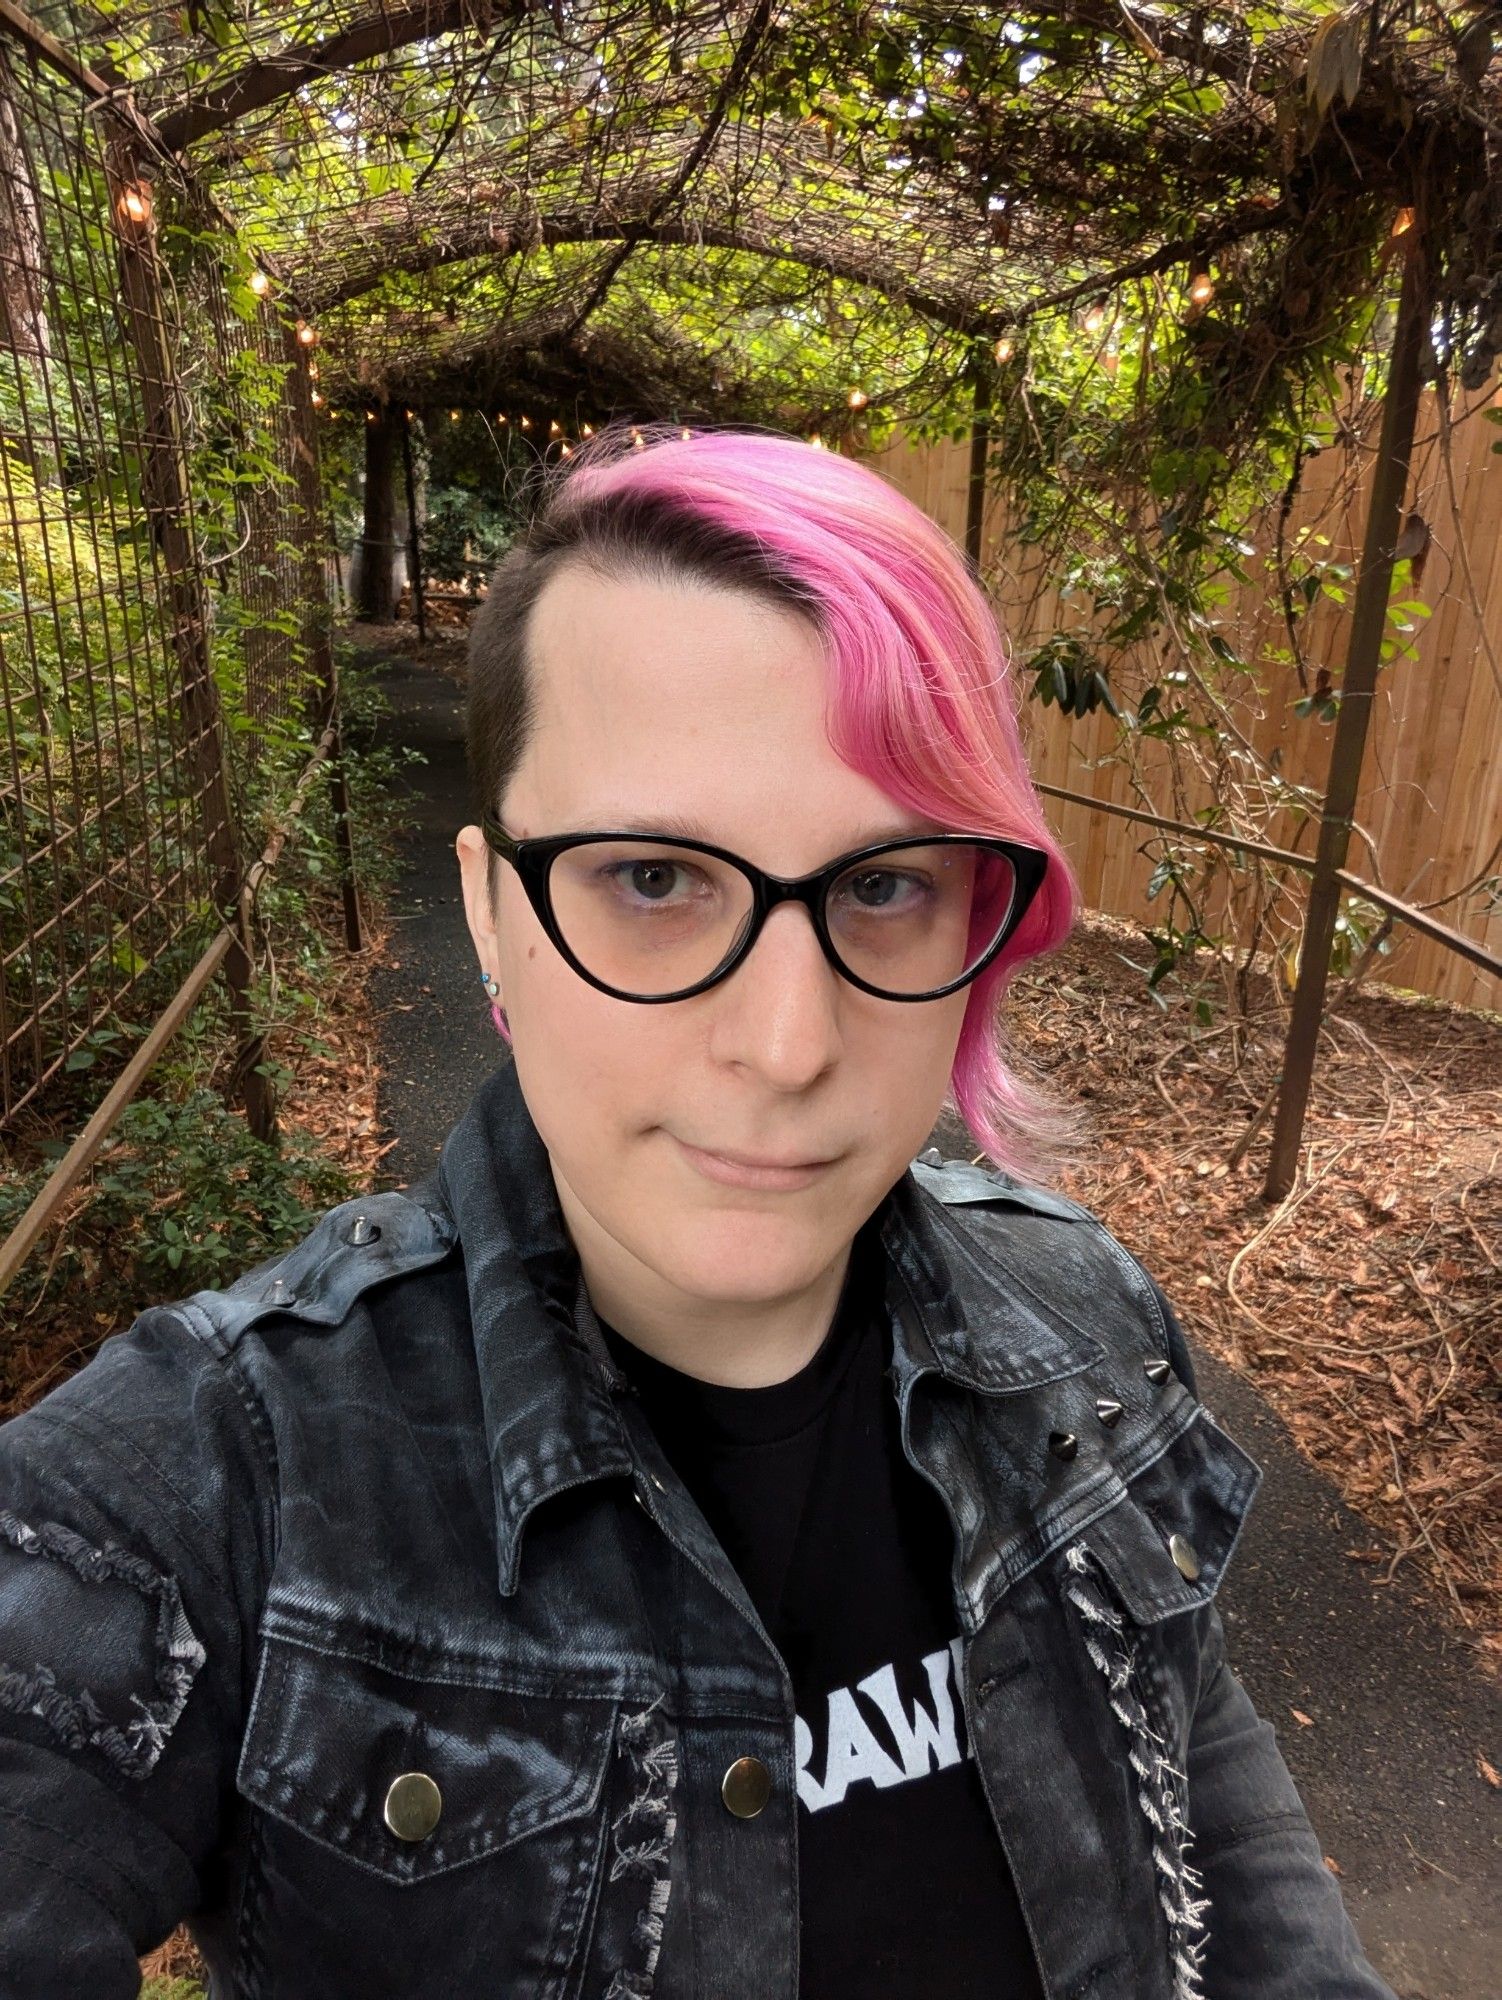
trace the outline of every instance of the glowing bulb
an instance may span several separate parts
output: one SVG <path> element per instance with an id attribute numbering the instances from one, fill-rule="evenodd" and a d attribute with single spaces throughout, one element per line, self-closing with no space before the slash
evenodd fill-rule
<path id="1" fill-rule="evenodd" d="M 133 224 L 142 225 L 151 220 L 152 208 L 149 192 L 143 186 L 133 185 L 123 189 L 118 206 L 122 216 Z"/>
<path id="2" fill-rule="evenodd" d="M 1415 219 L 1415 210 L 1411 207 L 1403 207 L 1398 210 L 1395 216 L 1390 233 L 1394 238 L 1403 234 L 1413 227 Z"/>
<path id="3" fill-rule="evenodd" d="M 314 391 L 311 398 L 312 404 L 315 408 L 324 406 L 325 399 L 320 392 Z"/>
<path id="4" fill-rule="evenodd" d="M 1086 311 L 1083 317 L 1082 325 L 1087 335 L 1093 337 L 1100 332 L 1105 320 L 1105 302 L 1097 299 Z"/>
<path id="5" fill-rule="evenodd" d="M 366 421 L 371 424 L 378 422 L 378 413 L 373 410 L 366 410 Z"/>
<path id="6" fill-rule="evenodd" d="M 507 416 L 503 413 L 497 413 L 496 423 L 504 425 L 508 421 Z"/>
<path id="7" fill-rule="evenodd" d="M 585 423 L 582 428 L 583 435 L 587 437 L 594 435 L 594 429 L 592 425 Z"/>
<path id="8" fill-rule="evenodd" d="M 1188 294 L 1191 301 L 1197 305 L 1207 305 L 1215 294 L 1215 285 L 1208 273 L 1198 272 L 1192 277 Z"/>
<path id="9" fill-rule="evenodd" d="M 809 442 L 812 447 L 821 449 L 824 448 L 822 438 L 818 433 L 810 434 Z"/>
<path id="10" fill-rule="evenodd" d="M 857 387 L 850 390 L 847 397 L 848 406 L 853 410 L 858 410 L 866 406 L 869 400 L 868 393 Z"/>
<path id="11" fill-rule="evenodd" d="M 550 420 L 550 434 L 558 434 L 561 430 L 561 426 L 557 420 Z"/>
<path id="12" fill-rule="evenodd" d="M 681 430 L 680 435 L 682 439 L 687 440 L 691 438 L 692 433 L 690 429 L 685 427 Z"/>
<path id="13" fill-rule="evenodd" d="M 571 455 L 571 447 L 565 440 L 560 444 L 561 455 L 566 456 Z"/>
<path id="14" fill-rule="evenodd" d="M 641 433 L 638 427 L 632 426 L 630 434 L 634 445 L 641 442 Z"/>
<path id="15" fill-rule="evenodd" d="M 308 373 L 310 380 L 316 382 L 319 378 L 319 371 L 316 363 L 310 361 L 308 365 Z"/>
<path id="16" fill-rule="evenodd" d="M 461 418 L 461 412 L 457 409 L 451 409 L 450 414 L 451 422 L 458 422 Z"/>
<path id="17" fill-rule="evenodd" d="M 299 343 L 305 346 L 310 347 L 317 343 L 319 337 L 315 328 L 305 321 L 297 321 L 296 336 Z"/>
<path id="18" fill-rule="evenodd" d="M 529 416 L 523 415 L 520 420 L 521 428 L 528 431 L 531 427 L 531 421 Z"/>
<path id="19" fill-rule="evenodd" d="M 248 279 L 249 287 L 256 296 L 264 297 L 270 289 L 270 279 L 265 272 L 258 268 L 252 270 Z"/>
<path id="20" fill-rule="evenodd" d="M 415 411 L 409 408 L 405 410 L 405 416 L 408 421 L 412 420 L 415 416 Z"/>
<path id="21" fill-rule="evenodd" d="M 644 448 L 644 440 L 638 433 L 633 440 L 633 448 Z"/>
<path id="22" fill-rule="evenodd" d="M 1010 337 L 1004 336 L 996 341 L 995 352 L 995 358 L 998 363 L 1005 364 L 1011 360 L 1015 353 L 1015 343 Z"/>

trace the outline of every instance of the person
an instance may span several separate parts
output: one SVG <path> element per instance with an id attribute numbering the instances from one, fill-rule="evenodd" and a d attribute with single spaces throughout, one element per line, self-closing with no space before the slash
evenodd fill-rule
<path id="1" fill-rule="evenodd" d="M 1002 1002 L 1014 972 L 1068 935 L 1078 890 L 1030 785 L 996 620 L 949 538 L 868 466 L 750 426 L 677 435 L 612 424 L 550 477 L 473 624 L 468 739 L 478 819 L 456 835 L 467 924 L 506 1050 L 419 1181 L 331 1208 L 295 1247 L 218 1288 L 146 1309 L 70 1380 L 0 1430 L 0 1991 L 27 2000 L 136 1993 L 138 1958 L 186 1918 L 219 1995 L 631 2000 L 1042 2000 L 1393 2000 L 1363 1952 L 1276 1742 L 1230 1667 L 1215 1596 L 1262 1472 L 1201 1405 L 1185 1337 L 1161 1288 L 1087 1208 L 1044 1185 L 1069 1143 L 1068 1115 L 1005 1055 Z M 980 1148 L 972 1162 L 921 1151 L 947 1107 Z"/>

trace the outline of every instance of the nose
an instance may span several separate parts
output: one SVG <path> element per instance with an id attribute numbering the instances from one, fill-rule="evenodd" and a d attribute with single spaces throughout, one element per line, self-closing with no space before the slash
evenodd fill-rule
<path id="1" fill-rule="evenodd" d="M 839 1046 L 838 989 L 846 983 L 825 955 L 807 908 L 790 902 L 771 911 L 753 948 L 722 987 L 724 1007 L 720 1025 L 725 1038 L 720 1052 L 775 1075 L 784 1087 L 795 1088 L 828 1066 Z"/>

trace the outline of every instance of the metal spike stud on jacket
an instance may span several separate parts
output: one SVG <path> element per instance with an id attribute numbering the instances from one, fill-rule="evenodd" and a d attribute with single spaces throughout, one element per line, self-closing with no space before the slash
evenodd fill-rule
<path id="1" fill-rule="evenodd" d="M 227 1285 L 147 1310 L 71 1379 L 0 1430 L 0 1991 L 10 2000 L 124 2000 L 138 1991 L 137 1957 L 188 1917 L 221 2000 L 438 1995 L 453 2000 L 797 2000 L 799 1973 L 794 1690 L 745 1589 L 627 1393 L 590 1309 L 541 1144 L 508 1059 L 478 1090 L 424 1181 L 332 1208 L 297 1246 Z M 1228 1664 L 1215 1596 L 1262 1472 L 1201 1406 L 1181 1331 L 1148 1274 L 1083 1206 L 987 1170 L 917 1161 L 885 1196 L 879 1230 L 903 1450 L 946 1503 L 967 1732 L 1051 2000 L 1394 2000 L 1364 1956 L 1275 1740 Z"/>

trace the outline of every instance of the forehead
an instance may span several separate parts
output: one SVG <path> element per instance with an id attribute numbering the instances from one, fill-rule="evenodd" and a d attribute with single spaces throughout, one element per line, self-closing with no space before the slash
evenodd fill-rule
<path id="1" fill-rule="evenodd" d="M 768 854 L 780 829 L 794 847 L 853 846 L 935 828 L 837 758 L 827 734 L 828 664 L 817 629 L 794 611 L 739 591 L 714 589 L 693 582 L 609 577 L 575 565 L 555 575 L 538 598 L 528 636 L 538 723 L 508 796 L 512 831 L 518 818 L 537 821 L 525 831 L 615 830 L 660 832 Z"/>

